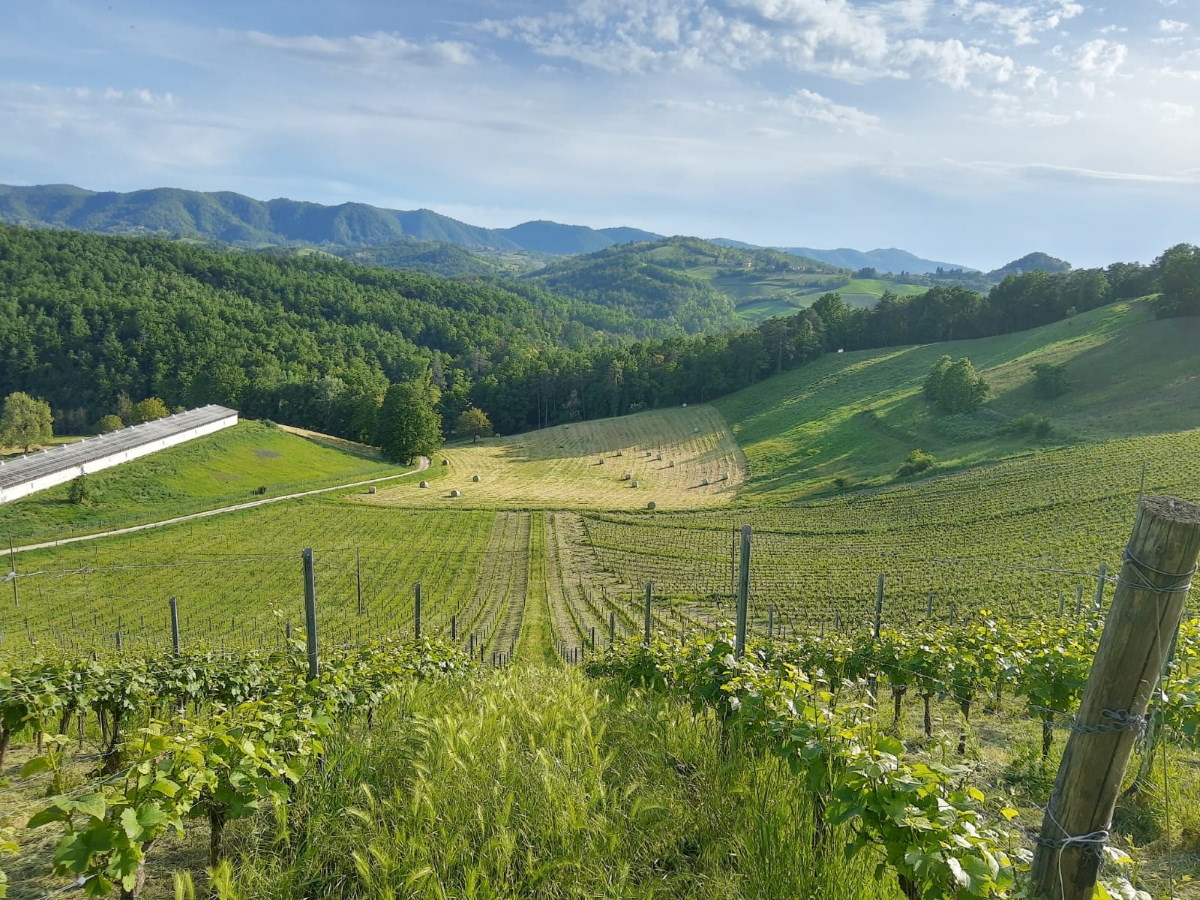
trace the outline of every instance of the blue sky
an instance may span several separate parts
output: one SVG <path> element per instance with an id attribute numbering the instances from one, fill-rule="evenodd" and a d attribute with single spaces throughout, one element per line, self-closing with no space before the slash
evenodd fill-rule
<path id="1" fill-rule="evenodd" d="M 1200 241 L 1200 0 L 874 0 L 459 0 L 374 2 L 106 0 L 0 1 L 0 183 L 68 183 L 104 191 L 170 186 L 335 203 L 352 200 L 401 209 L 424 207 L 476 224 L 500 228 L 538 217 L 598 227 L 614 225 L 786 246 L 901 247 L 922 255 L 988 269 L 1032 250 L 1044 250 L 1079 265 L 1151 259 L 1172 243 Z"/>

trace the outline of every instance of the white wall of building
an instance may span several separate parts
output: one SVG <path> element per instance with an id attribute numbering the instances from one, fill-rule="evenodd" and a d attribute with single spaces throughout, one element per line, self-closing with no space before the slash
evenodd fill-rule
<path id="1" fill-rule="evenodd" d="M 237 424 L 238 416 L 234 414 L 226 418 L 171 435 L 104 457 L 48 474 L 25 483 L 6 488 L 0 488 L 0 503 L 6 503 L 73 480 L 82 475 L 94 473 L 224 429 Z"/>

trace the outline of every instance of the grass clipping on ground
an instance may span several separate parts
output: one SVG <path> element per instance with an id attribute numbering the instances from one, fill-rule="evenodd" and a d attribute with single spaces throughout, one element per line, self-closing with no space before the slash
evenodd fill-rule
<path id="1" fill-rule="evenodd" d="M 622 417 L 558 426 L 509 438 L 494 438 L 448 447 L 434 457 L 426 489 L 412 483 L 379 488 L 377 495 L 359 495 L 361 501 L 397 505 L 450 505 L 474 507 L 645 509 L 652 501 L 659 510 L 728 505 L 746 477 L 746 461 L 722 416 L 708 405 L 638 413 Z"/>

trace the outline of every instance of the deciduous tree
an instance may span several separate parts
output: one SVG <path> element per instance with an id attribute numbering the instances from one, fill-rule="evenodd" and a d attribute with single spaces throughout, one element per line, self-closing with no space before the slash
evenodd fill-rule
<path id="1" fill-rule="evenodd" d="M 5 399 L 3 411 L 0 415 L 0 444 L 11 446 L 22 446 L 27 453 L 34 444 L 46 442 L 51 438 L 53 417 L 50 405 L 23 392 L 14 392 Z"/>

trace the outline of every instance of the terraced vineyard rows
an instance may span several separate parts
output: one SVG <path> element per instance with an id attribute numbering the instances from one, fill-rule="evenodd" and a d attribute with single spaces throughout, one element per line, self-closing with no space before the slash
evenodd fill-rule
<path id="1" fill-rule="evenodd" d="M 1200 497 L 1200 431 L 1051 452 L 929 481 L 790 507 L 668 514 L 586 514 L 587 544 L 595 553 L 590 565 L 629 586 L 653 581 L 665 595 L 688 602 L 695 615 L 720 617 L 731 610 L 733 525 L 748 523 L 755 529 L 751 590 L 758 624 L 762 626 L 772 604 L 784 623 L 859 622 L 873 613 L 877 574 L 886 578 L 885 621 L 899 623 L 991 606 L 1013 616 L 1090 607 L 1098 592 L 1100 565 L 1115 572 L 1140 491 Z"/>

